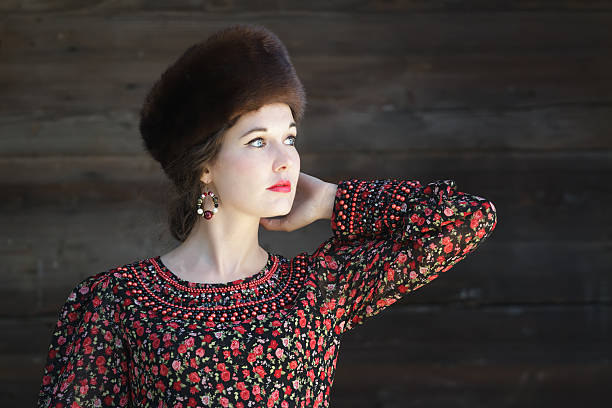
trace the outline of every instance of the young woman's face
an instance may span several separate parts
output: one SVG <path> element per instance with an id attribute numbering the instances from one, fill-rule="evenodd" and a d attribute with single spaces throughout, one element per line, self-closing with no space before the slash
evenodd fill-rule
<path id="1" fill-rule="evenodd" d="M 219 211 L 230 209 L 260 217 L 269 217 L 288 214 L 291 209 L 295 195 L 300 169 L 300 158 L 295 146 L 297 131 L 291 110 L 287 104 L 281 103 L 263 105 L 260 109 L 245 114 L 226 132 L 221 149 L 214 165 L 208 167 L 212 174 L 211 181 L 219 197 Z M 287 179 L 290 183 L 290 190 L 286 192 L 269 190 L 268 187 Z M 202 181 L 207 176 L 203 174 Z"/>

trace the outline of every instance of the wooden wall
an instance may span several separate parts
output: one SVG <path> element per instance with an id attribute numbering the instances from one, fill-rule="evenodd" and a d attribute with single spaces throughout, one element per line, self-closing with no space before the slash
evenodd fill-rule
<path id="1" fill-rule="evenodd" d="M 308 94 L 309 104 L 300 132 L 302 170 L 323 179 L 403 177 L 427 182 L 441 178 L 454 178 L 460 190 L 491 198 L 498 210 L 498 225 L 491 239 L 440 279 L 406 297 L 347 336 L 342 346 L 331 400 L 333 407 L 569 407 L 612 401 L 612 268 L 612 1 L 369 1 L 365 0 L 191 1 L 4 0 L 0 2 L 0 215 L 2 271 L 0 275 L 0 406 L 31 407 L 37 395 L 53 324 L 69 290 L 84 277 L 124 263 L 161 253 L 174 246 L 164 223 L 165 180 L 157 164 L 143 152 L 136 121 L 145 93 L 165 68 L 189 46 L 230 23 L 255 22 L 268 26 L 285 42 Z M 287 256 L 313 249 L 331 234 L 328 222 L 320 221 L 292 234 L 261 231 L 261 244 Z"/>

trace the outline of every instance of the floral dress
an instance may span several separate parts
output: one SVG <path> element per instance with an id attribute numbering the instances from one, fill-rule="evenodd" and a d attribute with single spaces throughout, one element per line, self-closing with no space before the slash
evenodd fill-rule
<path id="1" fill-rule="evenodd" d="M 338 182 L 331 221 L 332 236 L 310 253 L 302 252 L 291 259 L 269 252 L 266 266 L 250 277 L 225 283 L 189 282 L 178 277 L 162 263 L 160 256 L 138 260 L 88 277 L 74 287 L 62 308 L 52 336 L 37 403 L 37 407 L 173 407 L 328 407 L 342 335 L 389 306 L 406 294 L 428 284 L 476 249 L 496 227 L 496 211 L 491 201 L 458 191 L 453 180 L 438 180 L 423 186 L 419 181 L 390 179 L 368 180 L 351 179 Z"/>

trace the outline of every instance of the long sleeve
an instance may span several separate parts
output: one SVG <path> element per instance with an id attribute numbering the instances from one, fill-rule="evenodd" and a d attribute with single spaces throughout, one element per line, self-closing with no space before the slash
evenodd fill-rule
<path id="1" fill-rule="evenodd" d="M 422 287 L 453 267 L 458 262 L 474 251 L 493 231 L 497 222 L 496 210 L 492 202 L 484 198 L 458 191 L 454 180 L 438 180 L 423 186 L 419 181 L 390 179 L 370 180 L 353 179 L 340 181 L 336 193 L 331 221 L 333 236 L 322 244 L 309 256 L 311 264 L 315 265 L 323 298 L 321 313 L 332 319 L 336 333 L 343 333 L 362 323 L 364 319 L 375 315 L 399 299 L 406 293 Z"/>
<path id="2" fill-rule="evenodd" d="M 109 286 L 109 274 L 105 272 L 86 278 L 74 287 L 60 311 L 59 318 L 52 334 L 37 404 L 38 408 L 60 407 L 81 408 L 98 407 L 130 407 L 130 403 L 127 348 L 118 332 L 114 319 L 110 317 Z"/>

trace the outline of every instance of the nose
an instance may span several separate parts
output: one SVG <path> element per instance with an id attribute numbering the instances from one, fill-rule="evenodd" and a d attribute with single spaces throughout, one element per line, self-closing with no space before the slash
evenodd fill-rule
<path id="1" fill-rule="evenodd" d="M 280 147 L 277 151 L 275 160 L 275 164 L 274 166 L 276 171 L 286 170 L 294 165 L 294 160 L 292 154 L 289 150 L 286 145 Z"/>

